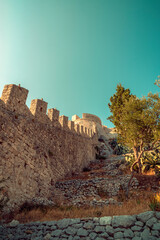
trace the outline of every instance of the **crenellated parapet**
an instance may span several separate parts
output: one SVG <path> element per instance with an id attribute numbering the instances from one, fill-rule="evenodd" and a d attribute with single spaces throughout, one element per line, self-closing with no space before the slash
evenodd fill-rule
<path id="1" fill-rule="evenodd" d="M 68 126 L 71 131 L 74 132 L 75 131 L 74 126 L 74 122 L 69 120 L 68 122 Z"/>
<path id="2" fill-rule="evenodd" d="M 48 110 L 48 117 L 53 125 L 56 126 L 60 126 L 59 117 L 59 111 L 57 109 L 53 108 L 49 109 Z"/>
<path id="3" fill-rule="evenodd" d="M 59 121 L 61 125 L 63 128 L 64 129 L 66 129 L 67 131 L 68 127 L 68 117 L 63 115 L 59 117 Z"/>
<path id="4" fill-rule="evenodd" d="M 38 121 L 43 122 L 45 123 L 47 120 L 46 112 L 47 110 L 47 102 L 43 101 L 43 99 L 39 100 L 41 99 L 35 99 L 31 101 L 30 110 L 33 115 Z"/>
<path id="5" fill-rule="evenodd" d="M 75 124 L 74 120 L 81 119 L 76 115 L 72 116 L 72 121 L 68 120 L 68 117 L 63 115 L 59 116 L 60 112 L 56 109 L 54 108 L 48 109 L 48 113 L 47 110 L 47 105 L 49 104 L 42 99 L 35 99 L 31 101 L 30 108 L 27 107 L 26 102 L 28 94 L 29 91 L 19 85 L 18 86 L 14 84 L 8 84 L 10 85 L 5 85 L 0 100 L 0 106 L 3 106 L 2 105 L 8 110 L 16 114 L 20 114 L 24 117 L 30 118 L 35 120 L 35 121 L 50 125 L 56 127 L 62 128 L 63 130 L 72 132 L 72 133 L 80 135 L 84 137 L 92 137 L 95 133 L 90 129 L 86 127 L 81 124 Z"/>
<path id="6" fill-rule="evenodd" d="M 6 108 L 14 112 L 21 114 L 25 114 L 26 115 L 31 113 L 26 105 L 26 101 L 28 94 L 28 90 L 24 88 L 19 85 L 9 84 L 11 85 L 5 85 L 2 94 L 1 99 L 5 104 Z"/>

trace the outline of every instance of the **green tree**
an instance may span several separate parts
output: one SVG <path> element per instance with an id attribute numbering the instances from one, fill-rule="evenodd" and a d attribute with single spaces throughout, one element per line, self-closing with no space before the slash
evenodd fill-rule
<path id="1" fill-rule="evenodd" d="M 160 99 L 158 94 L 154 94 L 150 93 L 147 98 L 145 97 L 140 99 L 130 93 L 129 89 L 125 90 L 121 85 L 118 85 L 116 94 L 110 99 L 111 103 L 109 106 L 112 114 L 109 118 L 115 126 L 117 130 L 118 134 L 118 138 L 120 142 L 129 147 L 133 149 L 135 161 L 133 163 L 131 167 L 131 171 L 133 171 L 134 166 L 137 165 L 140 173 L 142 172 L 142 166 L 141 157 L 145 151 L 149 151 L 156 148 L 160 138 L 160 117 L 159 119 L 160 113 Z M 119 93 L 119 86 L 123 89 L 122 94 Z M 115 99 L 120 99 L 120 101 L 115 101 Z M 129 94 L 123 94 L 127 92 Z M 118 111 L 118 107 L 120 108 Z"/>
<path id="2" fill-rule="evenodd" d="M 121 127 L 121 123 L 122 109 L 125 105 L 125 102 L 129 100 L 131 96 L 133 96 L 130 92 L 130 90 L 129 89 L 125 89 L 121 84 L 118 84 L 116 90 L 116 92 L 110 99 L 111 104 L 110 102 L 108 105 L 112 114 L 108 119 L 116 126 L 116 128 L 120 129 Z"/>

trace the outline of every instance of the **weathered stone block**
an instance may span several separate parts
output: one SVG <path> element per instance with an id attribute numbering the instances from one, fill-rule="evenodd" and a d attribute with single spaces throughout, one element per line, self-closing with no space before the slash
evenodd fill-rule
<path id="1" fill-rule="evenodd" d="M 48 116 L 51 121 L 59 121 L 59 111 L 57 109 L 51 108 L 52 109 L 48 109 Z"/>
<path id="2" fill-rule="evenodd" d="M 68 129 L 68 117 L 63 115 L 59 117 L 59 121 L 61 125 L 64 129 Z"/>
<path id="3" fill-rule="evenodd" d="M 146 226 L 151 227 L 153 226 L 153 224 L 157 223 L 157 218 L 153 217 L 151 218 L 146 222 Z"/>
<path id="4" fill-rule="evenodd" d="M 134 234 L 132 230 L 130 229 L 126 229 L 124 232 L 124 237 L 127 238 L 129 237 L 130 238 L 134 237 Z"/>
<path id="5" fill-rule="evenodd" d="M 69 120 L 68 122 L 68 126 L 71 131 L 74 131 L 74 122 Z"/>
<path id="6" fill-rule="evenodd" d="M 136 218 L 135 216 L 124 215 L 122 216 L 114 216 L 112 220 L 112 226 L 115 227 L 128 227 L 132 226 L 135 222 Z"/>
<path id="7" fill-rule="evenodd" d="M 149 211 L 147 212 L 142 213 L 138 215 L 137 214 L 137 218 L 138 220 L 143 222 L 144 223 L 154 216 L 154 212 L 153 211 Z"/>
<path id="8" fill-rule="evenodd" d="M 25 113 L 28 109 L 26 105 L 25 105 L 28 93 L 28 90 L 19 86 L 12 84 L 8 85 L 5 85 L 2 94 L 1 99 L 6 105 L 7 109 L 21 114 L 25 114 Z"/>
<path id="9" fill-rule="evenodd" d="M 74 127 L 76 132 L 79 133 L 80 133 L 80 128 L 79 124 L 76 124 L 75 127 Z"/>
<path id="10" fill-rule="evenodd" d="M 111 223 L 112 217 L 108 216 L 109 217 L 101 217 L 99 223 L 100 221 L 100 225 L 110 225 Z"/>
<path id="11" fill-rule="evenodd" d="M 84 236 L 85 237 L 89 235 L 89 232 L 82 228 L 80 228 L 77 232 L 78 237 L 79 236 L 83 236 L 82 237 Z"/>
<path id="12" fill-rule="evenodd" d="M 42 122 L 46 122 L 47 118 L 46 113 L 47 109 L 47 105 L 48 103 L 42 100 L 38 99 L 35 99 L 31 101 L 30 110 L 31 112 L 35 117 L 38 121 Z"/>

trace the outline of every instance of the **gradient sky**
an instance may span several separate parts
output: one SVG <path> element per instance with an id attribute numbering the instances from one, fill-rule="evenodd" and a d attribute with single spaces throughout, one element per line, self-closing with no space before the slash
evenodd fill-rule
<path id="1" fill-rule="evenodd" d="M 0 94 L 5 84 L 20 84 L 29 90 L 27 105 L 30 106 L 31 99 L 42 98 L 48 103 L 48 108 L 56 108 L 60 111 L 60 115 L 67 115 L 71 120 L 71 116 L 75 114 L 81 116 L 83 112 L 91 113 L 99 116 L 102 120 L 103 124 L 109 127 L 114 126 L 106 118 L 110 115 L 108 104 L 110 97 L 115 93 L 117 84 L 120 83 L 126 88 L 130 88 L 131 92 L 139 97 L 146 96 L 148 92 L 152 91 L 153 93 L 159 90 L 154 84 L 155 80 L 160 73 L 160 0 L 0 0 Z"/>

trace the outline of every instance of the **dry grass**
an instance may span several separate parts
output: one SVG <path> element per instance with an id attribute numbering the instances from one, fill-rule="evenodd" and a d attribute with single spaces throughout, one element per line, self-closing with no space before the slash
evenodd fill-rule
<path id="1" fill-rule="evenodd" d="M 130 199 L 126 200 L 124 200 L 123 205 L 120 206 L 116 205 L 111 205 L 103 207 L 82 207 L 68 206 L 70 207 L 62 206 L 43 209 L 40 208 L 31 210 L 32 211 L 24 211 L 14 216 L 14 219 L 18 220 L 23 223 L 25 222 L 38 221 L 46 221 L 57 220 L 65 218 L 76 218 L 97 217 L 105 216 L 124 215 L 129 215 L 138 214 L 142 212 L 148 211 L 150 210 L 149 205 L 150 201 L 150 197 L 154 194 L 151 192 L 146 192 L 141 191 L 137 196 L 133 191 L 131 194 Z"/>

